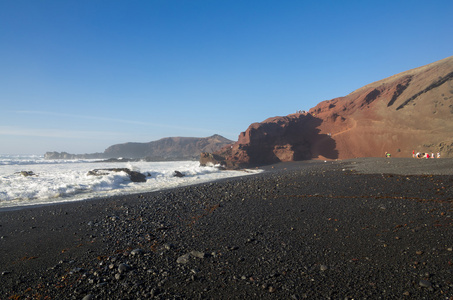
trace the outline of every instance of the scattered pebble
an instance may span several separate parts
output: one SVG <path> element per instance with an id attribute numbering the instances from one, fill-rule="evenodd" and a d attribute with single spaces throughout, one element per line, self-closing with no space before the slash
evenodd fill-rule
<path id="1" fill-rule="evenodd" d="M 203 252 L 194 250 L 190 252 L 190 255 L 197 258 L 205 258 L 206 254 Z"/>
<path id="2" fill-rule="evenodd" d="M 132 268 L 128 265 L 124 263 L 122 263 L 118 266 L 118 270 L 120 273 L 124 273 L 130 271 Z"/>
<path id="3" fill-rule="evenodd" d="M 165 244 L 164 245 L 164 249 L 166 250 L 170 250 L 175 248 L 175 246 L 173 244 L 167 243 Z"/>
<path id="4" fill-rule="evenodd" d="M 433 285 L 432 284 L 430 281 L 424 280 L 423 279 L 419 281 L 419 285 L 422 287 L 429 288 Z"/>
<path id="5" fill-rule="evenodd" d="M 190 254 L 191 253 L 188 253 L 178 257 L 176 261 L 177 263 L 182 264 L 187 264 L 189 262 Z"/>
<path id="6" fill-rule="evenodd" d="M 131 254 L 134 255 L 141 255 L 145 252 L 144 251 L 143 249 L 135 249 L 131 251 Z"/>

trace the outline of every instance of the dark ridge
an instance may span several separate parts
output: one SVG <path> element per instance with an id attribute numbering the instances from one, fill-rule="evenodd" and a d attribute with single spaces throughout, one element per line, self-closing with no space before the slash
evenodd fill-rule
<path id="1" fill-rule="evenodd" d="M 367 94 L 365 98 L 364 99 L 365 103 L 364 103 L 360 106 L 368 105 L 374 101 L 380 94 L 381 92 L 379 90 L 375 89 L 374 90 Z"/>
<path id="2" fill-rule="evenodd" d="M 449 80 L 453 78 L 453 72 L 450 72 L 450 73 L 436 81 L 423 90 L 417 93 L 405 101 L 399 106 L 395 109 L 397 110 L 401 109 L 415 99 L 422 94 L 427 92 L 441 85 Z"/>
<path id="3" fill-rule="evenodd" d="M 409 77 L 407 83 L 403 85 L 404 84 L 398 84 L 396 88 L 396 90 L 393 95 L 391 99 L 387 105 L 387 107 L 388 107 L 392 106 L 397 99 L 403 92 L 408 86 L 412 79 L 412 77 Z"/>

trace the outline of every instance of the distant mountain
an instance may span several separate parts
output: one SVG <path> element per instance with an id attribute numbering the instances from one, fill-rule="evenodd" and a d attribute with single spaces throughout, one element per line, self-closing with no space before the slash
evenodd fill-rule
<path id="1" fill-rule="evenodd" d="M 389 152 L 393 157 L 412 157 L 412 151 L 432 153 L 440 152 L 442 157 L 453 157 L 453 56 L 434 63 L 398 74 L 367 85 L 346 96 L 322 102 L 308 111 L 287 116 L 270 118 L 260 123 L 251 124 L 247 130 L 239 135 L 239 139 L 234 145 L 216 153 L 223 156 L 230 166 L 235 166 L 272 163 L 282 161 L 313 159 L 342 159 L 360 157 L 384 157 L 385 152 Z"/>
<path id="2" fill-rule="evenodd" d="M 105 158 L 104 153 L 100 153 L 80 154 L 73 154 L 65 152 L 59 152 L 53 151 L 51 152 L 46 152 L 44 155 L 44 159 L 63 159 L 67 160 L 76 159 L 101 159 Z"/>
<path id="3" fill-rule="evenodd" d="M 95 159 L 120 158 L 145 159 L 152 161 L 167 160 L 197 160 L 201 152 L 214 152 L 229 144 L 235 143 L 234 142 L 216 134 L 212 136 L 203 138 L 191 137 L 170 137 L 146 143 L 128 143 L 112 145 L 106 149 L 103 153 L 83 154 L 71 154 L 64 152 L 47 152 L 44 157 L 47 159 Z"/>
<path id="4" fill-rule="evenodd" d="M 212 136 L 204 138 L 188 137 L 170 137 L 147 143 L 132 143 L 118 144 L 108 147 L 104 152 L 104 156 L 112 158 L 124 157 L 133 158 L 161 158 L 166 160 L 171 159 L 198 159 L 201 152 L 213 152 L 218 150 L 225 146 L 225 145 L 235 143 L 217 134 Z"/>

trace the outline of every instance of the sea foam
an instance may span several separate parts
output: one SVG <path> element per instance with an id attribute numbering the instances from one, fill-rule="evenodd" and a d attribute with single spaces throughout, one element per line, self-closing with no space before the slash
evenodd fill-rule
<path id="1" fill-rule="evenodd" d="M 40 156 L 9 156 L 1 155 L 0 160 L 0 208 L 6 208 L 80 200 L 161 190 L 212 181 L 224 178 L 248 175 L 261 172 L 261 170 L 227 171 L 212 167 L 201 167 L 197 161 L 147 162 L 95 162 L 87 160 L 71 160 L 65 161 L 59 160 L 53 161 L 44 159 Z M 105 175 L 99 176 L 88 175 L 89 171 L 95 169 L 108 169 L 111 168 L 126 168 L 148 175 L 145 183 L 133 183 L 125 172 L 109 172 Z M 30 171 L 37 175 L 27 176 L 20 175 L 21 171 Z M 174 177 L 174 171 L 178 171 L 185 175 L 184 177 Z"/>

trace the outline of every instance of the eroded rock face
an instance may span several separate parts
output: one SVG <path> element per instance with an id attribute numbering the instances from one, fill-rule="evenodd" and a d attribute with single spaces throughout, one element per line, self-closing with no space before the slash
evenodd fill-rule
<path id="1" fill-rule="evenodd" d="M 394 157 L 411 157 L 413 149 L 417 152 L 440 152 L 442 157 L 452 156 L 451 132 L 453 132 L 453 56 L 443 60 L 418 68 L 401 73 L 365 86 L 348 95 L 319 103 L 307 113 L 299 113 L 281 117 L 273 117 L 259 123 L 251 124 L 248 129 L 240 134 L 237 142 L 231 146 L 226 147 L 215 153 L 224 157 L 227 167 L 231 168 L 280 162 L 313 159 L 343 159 L 359 157 L 383 157 L 387 151 Z"/>
<path id="2" fill-rule="evenodd" d="M 327 134 L 320 134 L 316 128 L 322 121 L 307 113 L 298 113 L 282 117 L 276 117 L 270 118 L 260 123 L 255 123 L 249 126 L 247 130 L 239 135 L 238 142 L 231 146 L 223 149 L 218 154 L 225 157 L 226 164 L 228 168 L 232 168 L 265 164 L 288 161 L 305 160 L 312 158 L 311 144 L 316 140 L 320 139 L 331 140 Z M 324 149 L 324 155 L 335 157 L 336 153 L 333 144 Z"/>
<path id="3" fill-rule="evenodd" d="M 295 114 L 284 117 L 278 117 L 270 118 L 261 123 L 255 123 L 249 126 L 247 130 L 239 135 L 238 143 L 231 148 L 231 156 L 240 158 L 246 163 L 252 165 L 266 163 L 272 163 L 280 161 L 289 161 L 305 159 L 310 159 L 311 155 L 309 147 L 310 136 L 312 133 L 309 128 L 310 116 L 302 114 Z"/>

